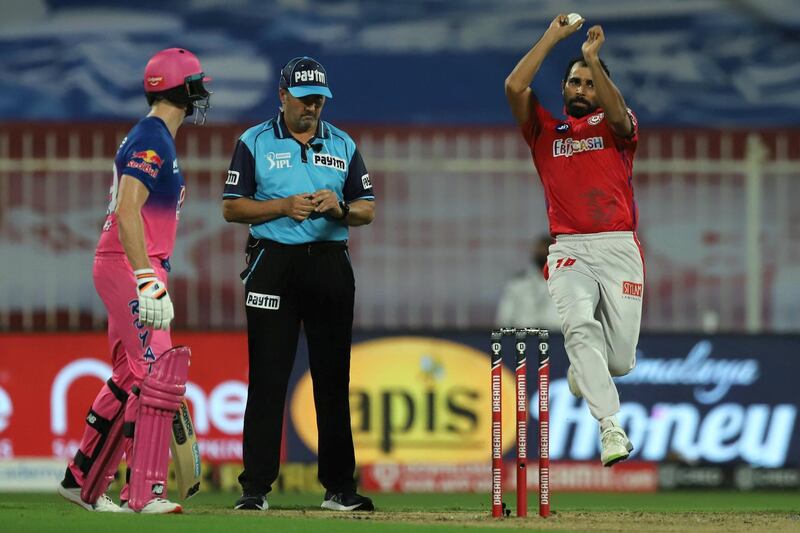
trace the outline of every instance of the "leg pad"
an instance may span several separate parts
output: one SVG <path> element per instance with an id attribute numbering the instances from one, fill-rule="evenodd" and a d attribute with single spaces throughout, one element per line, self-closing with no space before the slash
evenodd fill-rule
<path id="1" fill-rule="evenodd" d="M 179 346 L 171 349 L 164 353 L 153 366 L 151 373 L 142 382 L 138 414 L 135 426 L 135 432 L 131 465 L 130 496 L 129 505 L 132 510 L 139 511 L 153 498 L 166 498 L 166 483 L 173 418 L 183 398 L 189 368 L 191 353 L 188 347 Z"/>

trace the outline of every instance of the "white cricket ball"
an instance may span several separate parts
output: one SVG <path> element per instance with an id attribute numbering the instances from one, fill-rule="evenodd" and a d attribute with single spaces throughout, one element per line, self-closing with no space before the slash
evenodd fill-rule
<path id="1" fill-rule="evenodd" d="M 575 23 L 579 20 L 583 18 L 580 14 L 576 13 L 571 13 L 567 15 L 568 19 L 568 23 L 569 25 L 573 25 Z M 582 26 L 582 23 L 578 28 L 579 30 Z"/>

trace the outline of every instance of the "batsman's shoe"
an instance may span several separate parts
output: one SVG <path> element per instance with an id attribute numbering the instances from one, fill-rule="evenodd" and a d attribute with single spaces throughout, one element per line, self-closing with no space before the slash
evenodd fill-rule
<path id="1" fill-rule="evenodd" d="M 100 512 L 121 512 L 121 509 L 114 503 L 112 499 L 105 494 L 101 495 L 94 505 L 84 502 L 81 498 L 81 487 L 66 488 L 62 484 L 58 484 L 58 493 L 67 500 L 89 511 Z"/>
<path id="2" fill-rule="evenodd" d="M 374 505 L 370 498 L 360 495 L 355 492 L 338 492 L 326 491 L 325 498 L 320 508 L 331 510 L 340 511 L 374 511 Z"/>
<path id="3" fill-rule="evenodd" d="M 139 512 L 142 514 L 182 514 L 183 509 L 180 504 L 161 498 L 154 498 L 147 503 Z"/>
<path id="4" fill-rule="evenodd" d="M 568 386 L 570 393 L 578 399 L 583 398 L 583 396 L 578 385 L 575 375 L 575 372 L 572 365 L 568 366 L 567 378 Z"/>
<path id="5" fill-rule="evenodd" d="M 620 426 L 609 427 L 602 431 L 601 436 L 601 461 L 604 467 L 610 467 L 619 462 L 628 458 L 633 448 L 625 432 Z"/>
<path id="6" fill-rule="evenodd" d="M 234 510 L 251 510 L 264 511 L 268 509 L 269 507 L 265 494 L 259 494 L 243 493 L 241 497 L 236 502 L 234 506 Z"/>

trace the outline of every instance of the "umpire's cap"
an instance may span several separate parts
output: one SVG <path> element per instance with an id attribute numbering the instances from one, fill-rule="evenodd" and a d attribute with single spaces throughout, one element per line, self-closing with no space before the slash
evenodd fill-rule
<path id="1" fill-rule="evenodd" d="M 327 76 L 325 69 L 320 63 L 311 57 L 304 56 L 291 59 L 282 69 L 280 76 L 279 87 L 287 90 L 294 97 L 299 98 L 310 95 L 323 95 L 328 98 L 332 98 L 332 93 L 328 87 Z"/>

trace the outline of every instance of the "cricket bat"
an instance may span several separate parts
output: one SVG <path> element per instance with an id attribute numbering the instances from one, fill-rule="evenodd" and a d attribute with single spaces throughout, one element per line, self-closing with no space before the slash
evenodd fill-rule
<path id="1" fill-rule="evenodd" d="M 187 403 L 183 400 L 173 418 L 172 427 L 172 437 L 170 445 L 178 491 L 181 499 L 188 499 L 199 491 L 201 475 L 201 458 L 193 424 Z"/>

